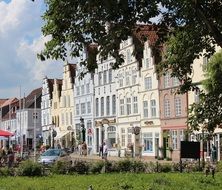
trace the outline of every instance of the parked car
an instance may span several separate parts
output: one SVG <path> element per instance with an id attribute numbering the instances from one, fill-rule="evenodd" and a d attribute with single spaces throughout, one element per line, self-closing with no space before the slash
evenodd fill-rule
<path id="1" fill-rule="evenodd" d="M 57 161 L 64 161 L 70 163 L 72 163 L 71 157 L 65 150 L 61 149 L 48 149 L 48 150 L 41 154 L 38 160 L 38 163 L 40 163 L 48 165 L 55 163 Z"/>

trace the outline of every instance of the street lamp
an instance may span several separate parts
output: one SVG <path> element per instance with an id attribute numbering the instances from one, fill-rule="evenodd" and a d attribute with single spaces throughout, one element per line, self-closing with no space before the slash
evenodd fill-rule
<path id="1" fill-rule="evenodd" d="M 85 135 L 86 131 L 84 123 L 84 118 L 80 117 L 80 125 L 82 132 L 82 142 L 85 142 Z"/>
<path id="2" fill-rule="evenodd" d="M 54 143 L 54 139 L 57 135 L 57 133 L 55 129 L 54 130 L 55 126 L 54 122 L 52 122 L 52 128 L 51 126 L 52 132 L 51 134 L 52 138 L 52 146 L 53 150 L 55 147 Z"/>

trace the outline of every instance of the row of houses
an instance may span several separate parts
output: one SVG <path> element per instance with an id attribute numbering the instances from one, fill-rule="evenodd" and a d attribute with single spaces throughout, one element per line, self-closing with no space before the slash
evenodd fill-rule
<path id="1" fill-rule="evenodd" d="M 144 43 L 143 58 L 140 64 L 133 54 L 135 46 L 131 37 L 121 43 L 119 51 L 124 55 L 124 63 L 117 69 L 113 71 L 112 66 L 115 61 L 113 57 L 109 56 L 106 60 L 102 60 L 98 55 L 97 59 L 98 67 L 94 73 L 86 73 L 82 79 L 81 74 L 86 68 L 80 65 L 80 61 L 75 64 L 65 62 L 63 68 L 63 75 L 62 79 L 52 79 L 45 77 L 42 82 L 42 87 L 35 90 L 26 97 L 19 100 L 15 98 L 6 100 L 1 100 L 1 128 L 12 132 L 16 135 L 12 139 L 15 143 L 22 142 L 25 147 L 33 148 L 33 138 L 41 139 L 46 145 L 55 146 L 58 144 L 67 148 L 76 146 L 83 141 L 86 141 L 89 154 L 97 154 L 102 143 L 105 142 L 109 148 L 109 155 L 116 156 L 125 156 L 130 150 L 134 157 L 140 155 L 148 157 L 171 157 L 175 160 L 179 159 L 180 145 L 180 141 L 185 139 L 185 132 L 187 128 L 186 120 L 187 121 L 189 105 L 198 100 L 198 92 L 191 92 L 184 94 L 176 94 L 180 81 L 176 78 L 171 78 L 170 73 L 166 73 L 162 76 L 157 76 L 155 65 L 155 57 L 152 51 L 152 46 L 157 37 L 155 32 L 150 27 L 146 33 L 148 40 Z M 194 82 L 199 83 L 203 78 L 203 72 L 204 64 L 207 64 L 207 59 L 202 57 L 194 61 L 192 78 Z M 217 148 L 218 160 L 222 156 L 221 151 L 222 134 L 220 129 L 217 129 L 215 137 L 212 142 Z M 210 144 L 205 144 L 205 150 L 209 155 L 210 149 Z M 194 141 L 196 137 L 195 135 L 192 137 Z"/>

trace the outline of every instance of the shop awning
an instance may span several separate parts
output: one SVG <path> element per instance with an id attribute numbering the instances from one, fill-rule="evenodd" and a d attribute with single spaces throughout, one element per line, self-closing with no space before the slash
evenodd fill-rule
<path id="1" fill-rule="evenodd" d="M 69 133 L 71 131 L 61 131 L 59 132 L 58 132 L 56 137 L 53 139 L 58 140 L 60 139 Z"/>
<path id="2" fill-rule="evenodd" d="M 9 137 L 14 135 L 14 134 L 8 131 L 5 131 L 0 129 L 0 136 L 3 137 Z"/>

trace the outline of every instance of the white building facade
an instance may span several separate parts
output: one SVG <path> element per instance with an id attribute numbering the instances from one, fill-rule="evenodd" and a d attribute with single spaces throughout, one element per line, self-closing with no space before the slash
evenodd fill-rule
<path id="1" fill-rule="evenodd" d="M 42 87 L 41 108 L 41 119 L 42 133 L 43 143 L 46 145 L 51 145 L 51 133 L 50 135 L 52 124 L 53 126 L 52 120 L 51 109 L 52 105 L 51 103 L 52 98 L 52 94 L 54 79 L 48 79 L 46 76 L 43 80 Z"/>
<path id="2" fill-rule="evenodd" d="M 94 101 L 93 96 L 94 92 L 93 75 L 90 73 L 85 74 L 83 79 L 80 77 L 81 73 L 85 72 L 85 68 L 79 64 L 77 64 L 76 74 L 74 86 L 74 100 L 75 104 L 74 108 L 75 108 L 74 112 L 75 114 L 74 118 L 76 138 L 77 144 L 81 143 L 85 140 L 88 150 L 88 154 L 92 154 L 95 153 L 95 141 L 94 136 L 95 130 L 94 126 L 93 113 L 93 106 Z M 83 130 L 84 130 L 82 125 L 84 125 L 85 131 L 84 133 Z M 81 118 L 82 120 L 83 123 L 81 123 Z"/>
<path id="3" fill-rule="evenodd" d="M 116 85 L 115 81 L 116 77 L 116 73 L 117 71 L 112 69 L 112 65 L 115 61 L 113 57 L 109 56 L 106 60 L 101 61 L 98 55 L 97 59 L 98 67 L 96 70 L 94 77 L 94 88 L 95 92 L 94 101 L 95 131 L 95 149 L 98 154 L 99 148 L 105 141 L 108 147 L 109 155 L 118 155 L 117 146 L 119 137 L 117 131 L 118 133 L 116 122 L 116 98 L 117 100 L 116 91 Z"/>

